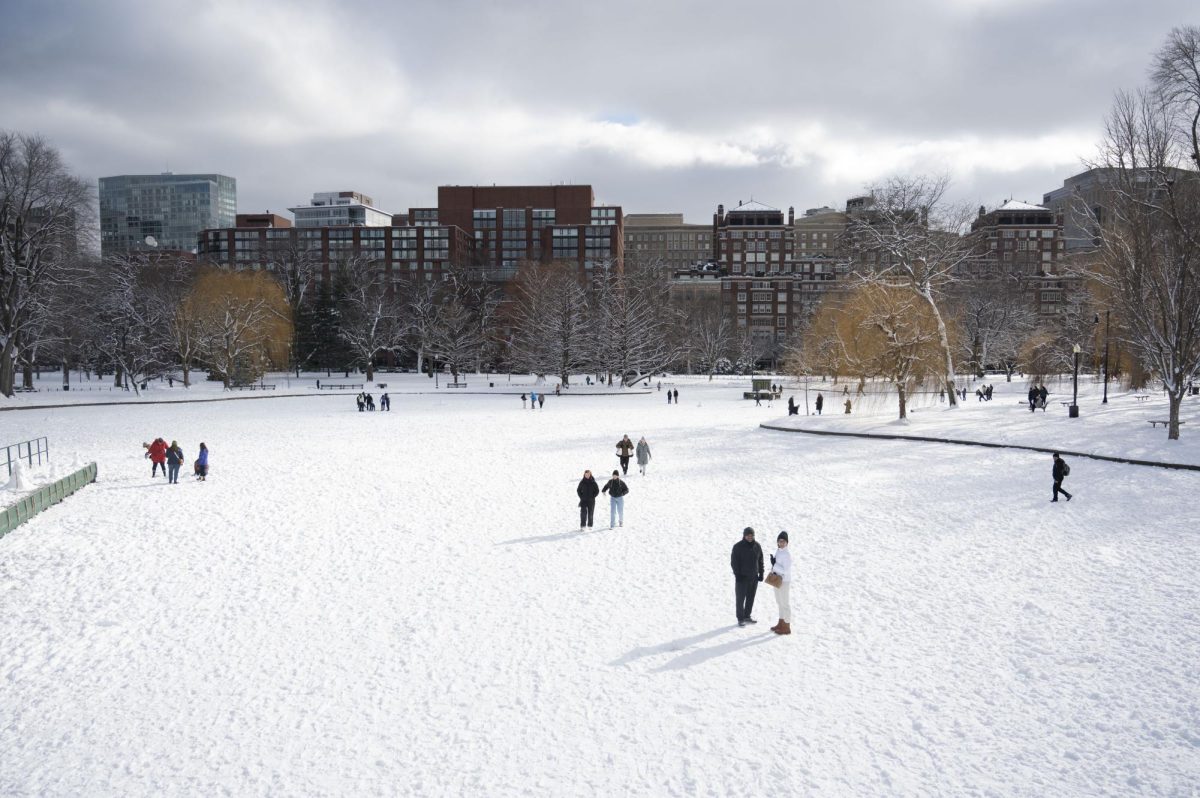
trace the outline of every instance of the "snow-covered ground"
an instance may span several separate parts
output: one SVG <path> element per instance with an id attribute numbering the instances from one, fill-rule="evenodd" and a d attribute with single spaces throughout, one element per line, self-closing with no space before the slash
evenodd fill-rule
<path id="1" fill-rule="evenodd" d="M 1200 532 L 1196 474 L 1073 458 L 1070 503 L 1050 504 L 1050 458 L 1029 452 L 790 434 L 758 428 L 787 412 L 741 400 L 745 381 L 677 381 L 683 404 L 668 406 L 662 394 L 551 397 L 543 411 L 521 410 L 518 397 L 397 391 L 391 413 L 358 414 L 347 396 L 173 405 L 85 407 L 0 413 L 0 442 L 48 434 L 56 457 L 98 461 L 100 480 L 0 541 L 0 795 L 53 795 L 1192 795 L 1200 781 Z M 798 569 L 791 637 L 775 637 L 773 591 L 760 587 L 756 627 L 736 627 L 728 551 L 748 523 L 770 554 L 778 529 L 789 529 Z M 631 473 L 625 528 L 579 533 L 574 488 L 585 467 L 601 477 L 616 465 L 614 445 L 623 433 L 647 437 L 654 455 L 647 478 Z M 140 443 L 158 436 L 179 440 L 190 462 L 203 439 L 212 450 L 209 482 L 152 480 Z M 1032 417 L 1008 399 L 977 407 L 939 421 L 983 436 Z M 1072 423 L 1054 406 L 1036 419 L 1070 439 L 1104 418 L 1089 405 Z M 891 403 L 877 411 L 818 423 L 887 425 Z M 1172 451 L 1193 452 L 1190 423 Z M 929 406 L 914 413 L 913 428 L 940 413 Z"/>

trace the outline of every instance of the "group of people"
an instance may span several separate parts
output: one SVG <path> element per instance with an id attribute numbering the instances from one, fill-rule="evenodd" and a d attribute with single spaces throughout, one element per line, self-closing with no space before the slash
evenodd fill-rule
<path id="1" fill-rule="evenodd" d="M 976 388 L 975 393 L 977 397 L 977 401 L 991 401 L 993 393 L 993 386 L 990 384 L 983 384 Z"/>
<path id="2" fill-rule="evenodd" d="M 756 542 L 754 529 L 748 526 L 743 531 L 742 539 L 733 545 L 731 556 L 731 567 L 735 581 L 735 611 L 739 627 L 758 623 L 752 614 L 758 583 L 764 581 L 765 566 L 762 547 Z M 771 569 L 766 580 L 775 590 L 779 621 L 770 630 L 779 635 L 791 635 L 790 588 L 793 572 L 788 533 L 782 530 L 777 537 L 777 550 L 771 557 Z"/>
<path id="3" fill-rule="evenodd" d="M 592 528 L 596 498 L 602 492 L 610 496 L 610 530 L 619 525 L 623 527 L 623 510 L 624 498 L 629 492 L 628 486 L 622 479 L 618 470 L 613 470 L 611 479 L 600 489 L 590 469 L 586 469 L 577 487 L 577 494 L 579 498 L 580 520 L 580 532 Z"/>
<path id="4" fill-rule="evenodd" d="M 669 405 L 673 402 L 678 405 L 679 401 L 679 394 L 678 389 L 668 389 L 667 392 L 668 403 Z M 661 383 L 660 388 L 661 390 Z"/>
<path id="5" fill-rule="evenodd" d="M 1045 411 L 1049 393 L 1044 384 L 1040 385 L 1031 385 L 1027 395 L 1030 412 L 1034 412 L 1039 407 Z"/>
<path id="6" fill-rule="evenodd" d="M 376 411 L 376 404 L 372 393 L 360 392 L 356 398 L 357 407 L 359 412 L 372 411 Z M 390 397 L 386 392 L 381 395 L 378 408 L 382 411 L 390 411 Z"/>
<path id="7" fill-rule="evenodd" d="M 545 400 L 545 393 L 540 393 L 531 390 L 528 399 L 530 409 L 540 409 L 544 406 Z M 526 406 L 527 396 L 522 392 L 521 397 L 523 410 Z M 556 388 L 556 396 L 558 392 Z"/>
<path id="8" fill-rule="evenodd" d="M 163 437 L 156 437 L 152 443 L 144 443 L 145 457 L 152 461 L 152 478 L 156 476 L 160 468 L 170 484 L 178 484 L 178 477 L 181 465 L 185 460 L 184 452 L 175 439 L 168 445 Z M 194 476 L 200 481 L 205 481 L 208 471 L 208 448 L 202 441 L 199 445 L 199 454 L 194 463 Z"/>

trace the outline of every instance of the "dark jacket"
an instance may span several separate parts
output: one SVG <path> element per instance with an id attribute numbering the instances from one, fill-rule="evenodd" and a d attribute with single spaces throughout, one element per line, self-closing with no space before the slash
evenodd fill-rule
<path id="1" fill-rule="evenodd" d="M 629 493 L 629 488 L 621 479 L 614 477 L 609 480 L 603 488 L 603 492 L 609 493 L 613 497 L 623 497 Z"/>
<path id="2" fill-rule="evenodd" d="M 1065 478 L 1067 469 L 1065 460 L 1059 458 L 1054 460 L 1053 464 L 1052 473 L 1054 481 L 1059 482 Z"/>
<path id="3" fill-rule="evenodd" d="M 579 506 L 593 505 L 600 491 L 598 484 L 593 477 L 585 477 L 580 480 L 577 489 L 577 494 L 580 500 Z"/>
<path id="4" fill-rule="evenodd" d="M 617 442 L 616 447 L 618 451 L 618 455 L 622 457 L 629 457 L 633 454 L 634 446 L 633 442 L 627 438 L 623 438 L 622 440 Z"/>
<path id="5" fill-rule="evenodd" d="M 764 575 L 764 563 L 762 547 L 755 541 L 750 543 L 744 539 L 734 544 L 731 554 L 731 567 L 734 575 L 740 577 L 756 577 L 760 582 Z"/>
<path id="6" fill-rule="evenodd" d="M 181 448 L 176 446 L 177 447 L 169 447 L 166 452 L 166 460 L 169 465 L 177 466 L 182 464 L 185 459 L 183 451 Z"/>

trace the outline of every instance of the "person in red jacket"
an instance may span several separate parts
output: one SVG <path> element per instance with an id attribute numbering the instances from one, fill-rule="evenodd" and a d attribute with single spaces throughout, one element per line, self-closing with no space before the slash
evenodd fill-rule
<path id="1" fill-rule="evenodd" d="M 152 477 L 156 476 L 159 467 L 161 466 L 163 474 L 166 477 L 166 455 L 168 446 L 164 439 L 160 437 L 154 440 L 147 448 L 147 455 L 152 461 Z"/>

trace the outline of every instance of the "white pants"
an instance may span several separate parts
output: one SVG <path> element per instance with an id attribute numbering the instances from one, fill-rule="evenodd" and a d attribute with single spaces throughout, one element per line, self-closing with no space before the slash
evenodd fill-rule
<path id="1" fill-rule="evenodd" d="M 774 591 L 778 608 L 779 618 L 790 624 L 790 582 L 783 582 L 780 587 Z"/>

